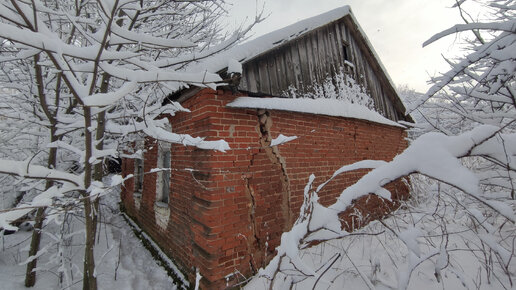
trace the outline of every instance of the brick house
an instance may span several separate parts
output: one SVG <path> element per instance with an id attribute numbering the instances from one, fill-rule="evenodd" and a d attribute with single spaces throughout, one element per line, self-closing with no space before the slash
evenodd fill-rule
<path id="1" fill-rule="evenodd" d="M 172 99 L 191 111 L 167 117 L 174 132 L 204 137 L 208 140 L 225 139 L 231 149 L 224 152 L 167 144 L 148 139 L 134 145 L 146 150 L 142 159 L 124 159 L 122 166 L 123 175 L 133 174 L 137 177 L 126 180 L 122 192 L 122 204 L 127 214 L 173 259 L 190 281 L 194 280 L 196 269 L 202 274 L 201 287 L 205 289 L 219 289 L 236 285 L 254 273 L 271 258 L 283 232 L 288 230 L 296 218 L 303 200 L 303 189 L 312 173 L 316 175 L 316 183 L 325 181 L 341 166 L 365 159 L 390 160 L 407 146 L 405 130 L 396 121 L 411 121 L 410 117 L 405 117 L 405 109 L 372 47 L 357 23 L 348 6 L 300 22 L 246 43 L 198 65 L 220 74 L 228 83 L 220 86 L 217 90 L 193 87 L 173 94 Z M 336 114 L 318 110 L 318 101 L 304 108 L 294 99 L 279 98 L 294 87 L 298 93 L 310 92 L 313 86 L 343 71 L 362 85 L 374 102 L 374 111 L 351 110 L 335 106 Z M 357 201 L 352 211 L 362 211 L 363 220 L 346 212 L 342 214 L 344 228 L 352 229 L 388 212 L 394 205 L 373 197 Z M 362 170 L 342 174 L 331 182 L 320 195 L 324 206 L 333 203 L 342 190 L 353 183 L 366 172 Z M 400 181 L 388 186 L 395 199 L 407 196 L 407 189 Z M 228 74 L 228 61 L 231 57 L 242 63 L 241 74 Z M 298 137 L 284 144 L 271 146 L 271 142 L 280 135 Z M 151 173 L 152 168 L 171 167 L 170 175 L 165 171 Z"/>

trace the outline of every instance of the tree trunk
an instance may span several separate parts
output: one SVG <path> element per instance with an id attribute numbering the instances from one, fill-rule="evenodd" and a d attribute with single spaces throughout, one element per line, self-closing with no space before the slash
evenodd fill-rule
<path id="1" fill-rule="evenodd" d="M 29 258 L 36 255 L 39 250 L 40 243 L 41 237 L 41 230 L 43 222 L 45 218 L 45 212 L 46 208 L 39 208 L 37 211 L 35 221 L 30 247 L 29 254 L 28 253 Z M 37 257 L 27 264 L 25 279 L 25 287 L 34 287 L 36 280 L 36 273 L 34 270 L 37 265 Z"/>
<path id="2" fill-rule="evenodd" d="M 96 214 L 94 208 L 94 203 L 88 197 L 84 201 L 84 206 L 86 234 L 86 239 L 84 257 L 84 269 L 83 286 L 83 290 L 97 290 L 97 285 L 95 269 L 94 248 L 95 244 L 96 228 Z"/>
<path id="3" fill-rule="evenodd" d="M 93 167 L 91 163 L 93 148 L 93 139 L 90 130 L 92 120 L 91 109 L 85 105 L 84 109 L 85 131 L 85 159 L 84 180 L 84 184 L 86 191 L 83 192 L 83 200 L 85 217 L 86 239 L 84 257 L 84 265 L 83 290 L 97 290 L 97 285 L 95 269 L 94 251 L 96 231 L 96 220 L 97 213 L 94 206 L 98 198 L 96 198 L 92 201 L 88 191 L 87 191 L 91 185 L 92 181 Z"/>
<path id="4" fill-rule="evenodd" d="M 105 121 L 106 116 L 106 112 L 107 111 L 103 110 L 97 114 L 97 122 L 96 135 L 95 137 L 96 141 L 96 145 L 95 147 L 98 152 L 104 149 L 104 140 L 106 120 Z M 93 178 L 97 181 L 102 181 L 104 174 L 104 168 L 103 170 L 104 163 L 99 161 L 94 167 L 94 174 Z M 101 83 L 100 89 L 100 93 L 107 93 L 109 86 L 110 79 L 110 75 L 106 73 L 103 73 Z"/>
<path id="5" fill-rule="evenodd" d="M 38 209 L 36 214 L 34 228 L 32 235 L 31 243 L 28 256 L 29 258 L 36 255 L 39 250 L 40 243 L 41 237 L 41 230 L 43 222 L 45 219 L 45 213 L 46 207 Z M 34 287 L 36 280 L 36 273 L 34 270 L 37 265 L 37 258 L 27 264 L 25 279 L 25 287 Z M 51 168 L 55 167 L 56 163 L 57 152 L 57 148 L 50 148 L 48 160 L 48 167 Z M 48 179 L 45 186 L 45 190 L 49 189 L 54 183 Z M 57 140 L 53 134 L 55 130 L 52 130 L 52 135 L 51 142 Z"/>
<path id="6" fill-rule="evenodd" d="M 55 104 L 56 108 L 54 113 L 50 112 L 44 89 L 41 66 L 39 64 L 39 54 L 34 56 L 34 66 L 37 86 L 38 88 L 38 96 L 41 108 L 42 108 L 48 120 L 51 124 L 50 133 L 50 141 L 53 142 L 58 140 L 56 133 L 57 129 L 56 126 L 57 122 L 54 114 L 57 114 L 57 108 L 59 105 L 59 94 L 56 94 Z M 34 227 L 28 256 L 29 258 L 36 255 L 39 250 L 41 237 L 41 230 L 45 216 L 45 212 L 46 208 L 39 208 L 36 214 Z M 34 270 L 37 265 L 37 257 L 27 264 L 25 279 L 25 287 L 33 287 L 36 282 L 36 273 Z M 57 160 L 57 148 L 53 147 L 49 149 L 49 153 L 47 163 L 47 168 L 55 168 Z M 53 184 L 53 181 L 47 180 L 45 186 L 45 190 L 49 189 Z M 60 81 L 57 82 L 56 89 L 59 90 L 60 86 Z"/>

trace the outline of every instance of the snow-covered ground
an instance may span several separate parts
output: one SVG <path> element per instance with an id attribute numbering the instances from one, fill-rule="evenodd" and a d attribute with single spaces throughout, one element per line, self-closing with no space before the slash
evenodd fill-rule
<path id="1" fill-rule="evenodd" d="M 118 206 L 118 192 L 114 192 L 104 197 L 101 216 L 102 223 L 98 232 L 99 240 L 95 248 L 96 257 L 98 285 L 100 289 L 132 289 L 136 290 L 145 289 L 177 289 L 172 280 L 164 269 L 160 266 L 138 238 L 120 213 Z M 83 225 L 79 218 L 74 217 L 72 224 L 64 226 L 53 221 L 47 224 L 41 247 L 45 252 L 38 262 L 38 266 L 41 270 L 37 272 L 37 283 L 32 289 L 82 289 L 82 262 L 84 234 Z M 25 289 L 24 280 L 25 266 L 21 264 L 26 260 L 31 236 L 30 232 L 20 231 L 14 234 L 0 237 L 0 289 Z M 75 233 L 73 239 L 69 241 L 71 246 L 66 248 L 62 257 L 71 258 L 71 263 L 59 263 L 58 246 L 54 241 L 60 237 L 52 237 L 49 233 L 60 233 L 60 228 L 68 228 L 70 232 Z M 63 272 L 61 285 L 58 272 L 60 264 L 67 269 Z M 67 288 L 67 279 L 75 284 Z M 44 248 L 50 243 L 50 247 Z"/>
<path id="2" fill-rule="evenodd" d="M 426 194 L 417 196 L 406 203 L 389 217 L 381 222 L 376 221 L 346 237 L 329 241 L 301 251 L 300 255 L 303 263 L 308 268 L 316 270 L 317 275 L 300 275 L 298 271 L 285 270 L 289 277 L 280 272 L 275 280 L 273 289 L 417 289 L 516 289 L 509 286 L 516 276 L 514 259 L 515 254 L 500 250 L 502 255 L 495 254 L 491 247 L 511 249 L 514 238 L 514 226 L 500 221 L 501 227 L 488 234 L 466 213 L 487 213 L 479 204 L 468 199 L 466 195 L 442 185 L 434 184 L 425 189 Z M 258 289 L 269 289 L 268 279 L 262 277 L 256 277 L 244 288 L 249 290 Z M 493 218 L 486 217 L 480 221 L 486 227 L 493 222 Z M 457 201 L 467 206 L 467 209 L 457 206 Z M 500 237 L 499 246 L 489 241 L 494 241 Z M 453 195 L 441 194 L 445 189 Z M 509 265 L 505 270 L 502 264 Z"/>
<path id="3" fill-rule="evenodd" d="M 407 289 L 504 289 L 501 284 L 509 285 L 508 276 L 514 279 L 516 273 L 506 273 L 499 267 L 500 261 L 486 245 L 486 241 L 481 229 L 476 229 L 471 219 L 462 209 L 453 206 L 456 198 L 468 206 L 469 211 L 482 210 L 466 200 L 466 195 L 457 193 L 453 196 L 437 195 L 444 188 L 434 185 L 423 195 L 417 195 L 389 218 L 382 222 L 374 222 L 350 236 L 324 243 L 302 251 L 303 262 L 314 269 L 322 269 L 320 277 L 307 277 L 292 289 L 399 289 L 406 281 Z M 128 289 L 141 290 L 158 289 L 179 289 L 134 233 L 130 225 L 125 221 L 118 208 L 118 192 L 103 197 L 102 224 L 99 230 L 99 241 L 96 247 L 98 279 L 99 289 Z M 39 262 L 38 280 L 34 289 L 82 289 L 82 282 L 80 278 L 82 270 L 83 234 L 80 218 L 74 217 L 72 224 L 66 225 L 54 220 L 47 224 L 41 248 L 45 251 Z M 26 259 L 30 236 L 30 232 L 20 232 L 2 237 L 0 241 L 0 289 L 26 289 L 23 285 Z M 73 263 L 57 263 L 59 245 L 53 241 L 63 240 L 52 236 L 48 232 L 59 233 L 61 228 L 68 228 L 68 232 L 75 233 L 70 247 L 64 248 L 63 257 L 70 257 Z M 244 289 L 268 289 L 267 279 L 256 276 Z M 496 230 L 500 236 L 514 237 L 513 225 L 506 225 Z M 290 279 L 283 280 L 280 273 L 273 289 L 289 289 Z M 509 269 L 514 269 L 513 254 L 509 252 Z M 65 269 L 61 284 L 59 280 L 59 264 Z M 67 279 L 76 283 L 67 288 Z"/>

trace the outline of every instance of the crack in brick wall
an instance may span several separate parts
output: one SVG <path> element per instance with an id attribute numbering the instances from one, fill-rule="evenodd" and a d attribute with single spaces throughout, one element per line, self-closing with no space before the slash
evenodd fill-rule
<path id="1" fill-rule="evenodd" d="M 282 205 L 281 203 L 282 214 L 285 222 L 283 226 L 283 231 L 288 231 L 293 223 L 291 211 L 292 210 L 290 202 L 291 198 L 291 194 L 290 181 L 287 172 L 287 166 L 285 160 L 281 155 L 277 146 L 270 146 L 272 140 L 270 132 L 270 128 L 272 127 L 272 118 L 267 110 L 258 110 L 258 116 L 261 136 L 260 143 L 266 154 L 273 164 L 277 164 L 280 166 L 282 175 L 281 177 L 282 191 Z"/>
<path id="2" fill-rule="evenodd" d="M 255 214 L 256 206 L 255 194 L 254 190 L 250 184 L 250 176 L 243 176 L 245 184 L 245 189 L 249 202 L 249 213 L 250 225 L 252 233 L 252 236 L 246 239 L 247 243 L 248 250 L 250 257 L 249 263 L 253 274 L 257 274 L 257 269 L 261 266 L 256 264 L 255 255 L 256 254 L 260 255 L 262 251 L 260 245 L 261 245 L 259 235 L 258 237 L 258 232 L 256 218 Z M 255 251 L 255 247 L 259 249 L 258 251 Z M 253 160 L 251 159 L 251 165 Z M 253 154 L 253 158 L 255 154 Z"/>

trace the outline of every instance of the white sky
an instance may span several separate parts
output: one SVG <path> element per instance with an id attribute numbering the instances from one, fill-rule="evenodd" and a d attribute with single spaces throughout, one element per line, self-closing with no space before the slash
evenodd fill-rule
<path id="1" fill-rule="evenodd" d="M 458 49 L 458 45 L 454 45 L 455 37 L 448 37 L 422 49 L 422 43 L 433 35 L 458 23 L 462 23 L 457 9 L 447 8 L 454 4 L 455 0 L 309 0 L 265 0 L 265 14 L 271 14 L 266 20 L 256 26 L 252 38 L 286 26 L 303 19 L 311 17 L 344 5 L 350 5 L 355 16 L 370 40 L 393 81 L 397 85 L 406 85 L 423 93 L 430 87 L 427 83 L 429 76 L 447 70 L 447 65 L 440 54 L 448 56 Z M 254 18 L 257 4 L 259 10 L 263 5 L 264 0 L 229 0 L 233 5 L 229 11 L 232 23 L 240 23 L 247 17 Z"/>

